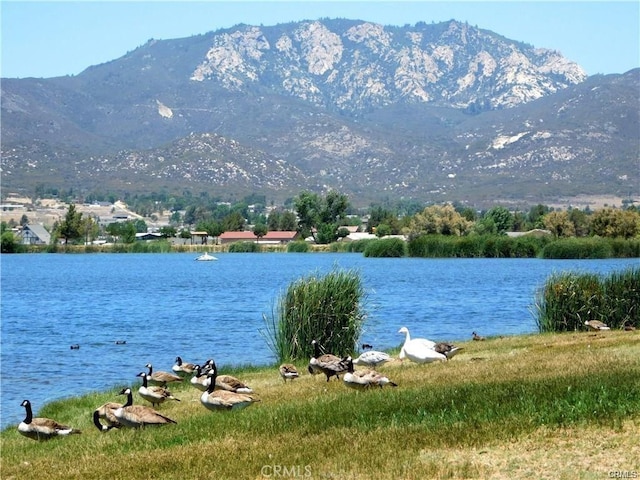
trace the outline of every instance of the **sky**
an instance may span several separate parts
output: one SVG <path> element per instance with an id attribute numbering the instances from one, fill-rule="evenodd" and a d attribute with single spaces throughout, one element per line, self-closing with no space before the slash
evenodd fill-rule
<path id="1" fill-rule="evenodd" d="M 56 1 L 0 0 L 1 38 L 0 76 L 4 78 L 49 77 L 78 74 L 88 67 L 115 60 L 152 39 L 176 39 L 231 27 L 240 23 L 265 26 L 294 21 L 339 18 L 357 19 L 388 25 L 413 25 L 420 21 L 428 23 L 455 19 L 537 47 L 556 50 L 569 59 L 578 63 L 589 75 L 598 74 L 622 73 L 640 66 L 640 2 L 636 0 L 612 1 L 556 1 L 552 0 L 522 1 L 438 1 L 424 0 L 402 1 L 363 1 L 341 0 L 317 1 L 244 1 L 240 0 L 178 1 Z"/>

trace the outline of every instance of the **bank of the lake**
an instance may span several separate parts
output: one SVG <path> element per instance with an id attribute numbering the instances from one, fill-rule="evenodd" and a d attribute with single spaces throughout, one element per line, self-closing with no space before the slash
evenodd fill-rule
<path id="1" fill-rule="evenodd" d="M 176 420 L 178 424 L 135 431 L 124 429 L 101 433 L 91 423 L 91 411 L 106 401 L 123 401 L 114 391 L 102 392 L 36 407 L 40 414 L 82 429 L 83 434 L 39 443 L 19 435 L 15 427 L 2 432 L 2 478 L 23 479 L 72 479 L 223 478 L 246 479 L 286 477 L 353 479 L 500 478 L 619 478 L 611 475 L 638 475 L 640 468 L 640 332 L 611 331 L 599 333 L 583 332 L 510 336 L 462 343 L 464 350 L 449 362 L 425 365 L 390 363 L 378 368 L 400 386 L 361 392 L 350 390 L 337 380 L 329 381 L 306 374 L 285 385 L 274 366 L 233 371 L 255 389 L 261 401 L 245 410 L 227 413 L 210 412 L 200 405 L 198 391 L 186 384 L 173 387 L 174 394 L 182 400 L 159 406 L 160 411 Z M 135 403 L 142 403 L 136 393 Z"/>

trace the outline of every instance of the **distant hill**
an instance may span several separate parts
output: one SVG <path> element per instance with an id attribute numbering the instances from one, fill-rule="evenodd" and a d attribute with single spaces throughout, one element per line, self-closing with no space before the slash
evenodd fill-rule
<path id="1" fill-rule="evenodd" d="M 259 193 L 281 200 L 307 189 L 324 192 L 331 187 L 349 195 L 354 204 L 399 197 L 431 201 L 456 200 L 479 202 L 488 199 L 542 202 L 561 196 L 588 194 L 639 195 L 640 68 L 621 75 L 587 77 L 581 67 L 554 51 L 526 45 L 458 21 L 397 27 L 344 19 L 301 22 L 262 27 L 244 25 L 187 38 L 149 42 L 116 60 L 89 68 L 79 75 L 44 79 L 2 79 L 2 190 L 31 194 L 38 185 L 72 188 L 79 192 L 207 191 L 217 195 Z"/>

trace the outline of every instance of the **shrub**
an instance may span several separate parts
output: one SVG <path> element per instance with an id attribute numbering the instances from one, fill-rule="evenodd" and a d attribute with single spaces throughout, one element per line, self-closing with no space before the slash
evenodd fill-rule
<path id="1" fill-rule="evenodd" d="M 401 238 L 385 238 L 383 239 L 375 240 L 368 243 L 363 253 L 365 257 L 402 257 L 406 256 L 407 249 L 406 244 Z"/>
<path id="2" fill-rule="evenodd" d="M 552 259 L 598 259 L 611 258 L 613 255 L 613 248 L 610 240 L 595 237 L 587 238 L 574 238 L 570 238 L 557 240 L 550 243 L 544 247 L 541 254 L 543 258 Z"/>
<path id="3" fill-rule="evenodd" d="M 612 328 L 621 328 L 627 321 L 640 328 L 640 267 L 619 273 L 614 272 L 604 279 L 595 274 L 580 274 L 568 272 L 552 275 L 536 295 L 535 307 L 537 324 L 540 332 L 583 330 L 585 320 L 600 320 Z"/>
<path id="4" fill-rule="evenodd" d="M 279 298 L 276 311 L 269 320 L 265 315 L 266 330 L 262 332 L 278 361 L 293 361 L 305 358 L 310 358 L 313 353 L 312 340 L 317 340 L 327 351 L 341 356 L 354 352 L 360 335 L 365 316 L 363 308 L 364 292 L 360 277 L 355 271 L 335 270 L 323 276 L 314 273 L 308 277 L 300 279 L 290 284 L 285 293 Z"/>
<path id="5" fill-rule="evenodd" d="M 261 251 L 260 247 L 257 243 L 253 242 L 249 242 L 243 241 L 245 242 L 235 242 L 230 245 L 228 251 L 230 253 L 255 253 Z"/>
<path id="6" fill-rule="evenodd" d="M 295 242 L 290 242 L 287 246 L 287 252 L 294 253 L 305 253 L 309 251 L 309 246 L 307 242 L 303 241 L 293 241 Z"/>
<path id="7" fill-rule="evenodd" d="M 377 241 L 377 239 L 360 239 L 362 240 L 357 240 L 347 243 L 346 242 L 347 247 L 347 251 L 354 253 L 363 253 L 369 243 Z"/>

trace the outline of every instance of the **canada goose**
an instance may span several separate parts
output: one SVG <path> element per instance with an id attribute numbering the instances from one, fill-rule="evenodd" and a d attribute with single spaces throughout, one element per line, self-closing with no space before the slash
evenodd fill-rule
<path id="1" fill-rule="evenodd" d="M 225 390 L 215 390 L 217 373 L 215 366 L 208 374 L 210 378 L 210 383 L 206 391 L 202 393 L 200 400 L 203 406 L 208 409 L 213 411 L 220 410 L 237 410 L 245 408 L 260 400 L 250 395 L 241 393 L 237 393 Z"/>
<path id="2" fill-rule="evenodd" d="M 308 368 L 310 373 L 315 374 L 320 373 L 324 373 L 328 382 L 333 375 L 338 379 L 340 374 L 347 370 L 346 360 L 332 354 L 328 354 L 320 355 L 320 349 L 317 341 L 313 339 L 312 344 L 314 347 L 314 355 L 310 360 Z"/>
<path id="3" fill-rule="evenodd" d="M 473 332 L 472 333 L 472 339 L 475 341 L 484 341 L 485 339 L 485 337 L 478 335 L 475 331 Z"/>
<path id="4" fill-rule="evenodd" d="M 119 395 L 127 395 L 127 402 L 113 413 L 122 426 L 133 428 L 143 427 L 147 425 L 161 425 L 171 423 L 176 424 L 177 422 L 162 414 L 150 407 L 142 405 L 133 405 L 133 396 L 130 388 L 125 388 L 120 391 Z"/>
<path id="5" fill-rule="evenodd" d="M 632 322 L 629 320 L 628 320 L 624 322 L 623 327 L 622 327 L 624 331 L 635 331 L 636 329 Z"/>
<path id="6" fill-rule="evenodd" d="M 142 378 L 142 386 L 140 386 L 138 392 L 141 397 L 151 403 L 154 407 L 162 403 L 168 399 L 171 399 L 177 401 L 181 400 L 175 397 L 174 397 L 166 387 L 158 386 L 148 386 L 148 375 L 144 372 L 140 372 L 137 376 Z"/>
<path id="7" fill-rule="evenodd" d="M 387 377 L 380 374 L 374 370 L 366 370 L 354 371 L 354 363 L 351 357 L 346 357 L 347 371 L 343 377 L 343 383 L 350 388 L 360 389 L 364 389 L 376 386 L 381 388 L 385 385 L 389 385 L 397 388 L 397 384 L 393 382 Z"/>
<path id="8" fill-rule="evenodd" d="M 295 365 L 291 364 L 282 364 L 279 368 L 279 372 L 285 383 L 288 378 L 292 380 L 299 377 L 299 374 Z"/>
<path id="9" fill-rule="evenodd" d="M 149 383 L 157 385 L 166 386 L 167 383 L 174 382 L 181 382 L 182 378 L 178 376 L 168 372 L 162 371 L 153 372 L 152 364 L 149 363 L 144 366 L 149 369 L 148 375 L 148 379 Z"/>
<path id="10" fill-rule="evenodd" d="M 126 341 L 124 340 L 116 340 L 115 343 L 117 345 L 122 345 L 126 344 Z"/>
<path id="11" fill-rule="evenodd" d="M 20 404 L 26 409 L 26 414 L 25 418 L 18 426 L 19 433 L 29 438 L 36 440 L 48 440 L 57 436 L 64 436 L 72 434 L 80 434 L 81 431 L 59 423 L 51 419 L 37 417 L 33 417 L 31 404 L 29 400 L 25 400 Z"/>
<path id="12" fill-rule="evenodd" d="M 451 344 L 444 342 L 438 342 L 434 348 L 435 351 L 444 355 L 449 359 L 453 358 L 458 352 L 464 348 L 462 347 L 457 347 Z"/>
<path id="13" fill-rule="evenodd" d="M 73 344 L 75 345 L 71 345 L 70 348 L 72 350 L 78 350 L 80 349 L 80 345 L 78 344 Z"/>
<path id="14" fill-rule="evenodd" d="M 216 370 L 216 383 L 215 387 L 221 390 L 224 390 L 236 393 L 240 393 L 249 394 L 253 393 L 253 389 L 237 378 L 233 376 L 229 375 L 217 375 L 217 367 L 214 360 L 210 360 L 211 371 Z"/>
<path id="15" fill-rule="evenodd" d="M 172 370 L 177 373 L 181 373 L 192 374 L 195 369 L 195 364 L 191 363 L 183 362 L 181 357 L 177 355 L 174 366 L 172 366 Z"/>
<path id="16" fill-rule="evenodd" d="M 93 413 L 93 423 L 99 431 L 105 432 L 110 430 L 113 428 L 120 428 L 121 425 L 115 416 L 115 412 L 117 409 L 122 407 L 122 404 L 111 402 L 107 402 L 96 409 Z M 100 422 L 100 419 L 104 419 L 107 424 L 105 425 Z"/>
<path id="17" fill-rule="evenodd" d="M 588 328 L 590 330 L 595 331 L 599 331 L 610 330 L 610 327 L 609 327 L 604 323 L 600 321 L 596 320 L 589 320 L 584 323 Z"/>
<path id="18" fill-rule="evenodd" d="M 202 374 L 202 370 L 200 365 L 196 365 L 193 376 L 190 380 L 190 384 L 196 388 L 201 391 L 206 391 L 209 384 L 210 379 L 206 374 Z"/>
<path id="19" fill-rule="evenodd" d="M 419 351 L 434 350 L 436 343 L 428 339 L 422 338 L 411 339 L 410 334 L 408 328 L 403 326 L 399 329 L 398 333 L 405 335 L 405 341 L 401 350 L 399 354 L 399 359 L 404 360 L 407 356 L 407 349 L 411 349 L 413 351 Z"/>
<path id="20" fill-rule="evenodd" d="M 373 350 L 370 350 L 363 353 L 357 358 L 353 360 L 353 364 L 358 365 L 363 365 L 375 368 L 386 363 L 393 358 L 387 353 Z"/>
<path id="21" fill-rule="evenodd" d="M 363 343 L 361 346 L 362 350 L 369 350 L 373 349 L 373 347 L 372 345 L 367 343 Z"/>

